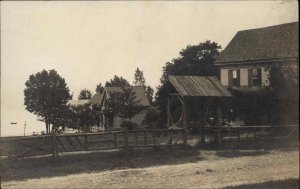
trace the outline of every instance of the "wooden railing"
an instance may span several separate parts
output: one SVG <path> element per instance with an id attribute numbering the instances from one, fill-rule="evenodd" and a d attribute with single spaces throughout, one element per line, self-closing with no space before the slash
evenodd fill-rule
<path id="1" fill-rule="evenodd" d="M 181 146 L 185 147 L 187 142 L 186 132 L 185 129 L 162 129 L 140 130 L 125 130 L 95 133 L 58 134 L 54 132 L 50 135 L 21 137 L 2 137 L 0 140 L 0 156 L 12 156 L 18 158 L 40 155 L 52 154 L 55 161 L 60 153 L 65 152 L 88 151 L 103 150 L 124 149 L 127 155 L 129 153 L 129 149 L 133 148 L 152 147 Z"/>
<path id="2" fill-rule="evenodd" d="M 218 129 L 217 127 L 204 127 L 204 131 L 206 134 L 217 135 L 218 132 L 221 132 L 220 137 L 221 135 L 221 140 L 224 142 L 239 142 L 253 140 L 257 140 L 278 139 L 285 139 L 285 138 L 289 139 L 293 137 L 295 137 L 299 138 L 299 125 L 286 125 L 284 126 L 243 126 L 235 127 L 223 126 Z"/>

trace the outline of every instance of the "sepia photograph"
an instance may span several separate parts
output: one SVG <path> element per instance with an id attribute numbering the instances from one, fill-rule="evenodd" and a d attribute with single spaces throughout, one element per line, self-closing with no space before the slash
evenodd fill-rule
<path id="1" fill-rule="evenodd" d="M 136 189 L 145 188 L 170 189 L 299 189 L 299 19 L 298 0 L 234 1 L 225 0 L 215 1 L 202 0 L 194 1 L 92 1 L 0 1 L 0 8 L 0 58 L 1 99 L 0 124 L 0 189 L 71 189 L 75 188 Z"/>

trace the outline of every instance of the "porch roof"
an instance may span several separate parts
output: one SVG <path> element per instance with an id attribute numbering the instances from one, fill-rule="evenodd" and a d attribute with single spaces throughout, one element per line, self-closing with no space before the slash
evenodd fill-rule
<path id="1" fill-rule="evenodd" d="M 169 76 L 169 80 L 170 82 L 181 96 L 187 96 L 208 97 L 230 97 L 232 96 L 230 92 L 224 87 L 216 77 L 212 76 L 205 77 L 203 76 Z"/>

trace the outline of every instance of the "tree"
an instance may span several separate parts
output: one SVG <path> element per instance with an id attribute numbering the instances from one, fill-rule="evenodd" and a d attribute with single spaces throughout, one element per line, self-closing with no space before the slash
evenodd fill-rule
<path id="1" fill-rule="evenodd" d="M 107 106 L 108 105 L 105 111 L 104 112 L 110 115 L 112 114 L 114 115 L 118 115 L 123 118 L 125 119 L 129 119 L 130 124 L 132 119 L 132 118 L 143 110 L 145 108 L 141 105 L 140 104 L 140 100 L 137 100 L 136 95 L 132 88 L 133 87 L 122 87 L 122 92 L 117 92 L 110 94 L 110 98 L 107 102 Z"/>
<path id="2" fill-rule="evenodd" d="M 137 67 L 136 72 L 135 70 L 135 75 L 134 77 L 135 79 L 133 83 L 135 86 L 145 86 L 145 83 L 146 81 L 144 77 L 143 71 L 141 70 Z"/>
<path id="3" fill-rule="evenodd" d="M 154 92 L 153 88 L 150 87 L 152 86 L 147 86 L 145 90 L 145 92 L 150 104 L 153 104 L 153 98 Z"/>
<path id="4" fill-rule="evenodd" d="M 90 99 L 91 99 L 92 95 L 92 94 L 89 90 L 85 89 L 81 90 L 81 91 L 78 97 L 79 100 Z"/>
<path id="5" fill-rule="evenodd" d="M 96 92 L 98 94 L 102 94 L 104 90 L 104 88 L 100 82 L 96 87 L 95 93 Z"/>
<path id="6" fill-rule="evenodd" d="M 156 101 L 163 116 L 166 118 L 166 111 L 167 99 L 168 93 L 170 93 L 172 89 L 171 85 L 168 81 L 168 75 L 186 75 L 209 76 L 215 76 L 219 77 L 219 73 L 218 69 L 214 64 L 214 62 L 220 53 L 221 46 L 214 42 L 207 41 L 194 46 L 190 45 L 185 48 L 186 49 L 181 50 L 179 54 L 180 54 L 179 58 L 174 58 L 171 62 L 167 62 L 163 68 L 163 72 L 162 76 L 160 80 L 160 84 L 157 88 Z M 172 109 L 172 111 L 180 111 L 176 109 Z"/>
<path id="7" fill-rule="evenodd" d="M 106 82 L 105 87 L 129 87 L 130 85 L 128 81 L 121 76 L 119 77 L 115 75 L 113 79 L 112 79 L 108 82 Z"/>
<path id="8" fill-rule="evenodd" d="M 71 99 L 72 97 L 69 92 L 69 88 L 68 88 L 64 78 L 58 75 L 58 73 L 54 70 L 48 70 L 50 71 L 43 70 L 34 75 L 30 75 L 28 80 L 25 82 L 26 87 L 24 91 L 24 104 L 29 112 L 33 113 L 44 121 L 45 121 L 47 133 L 50 133 L 50 124 L 53 124 L 54 117 L 60 117 L 59 110 L 65 109 L 67 101 Z"/>
<path id="9" fill-rule="evenodd" d="M 97 112 L 94 110 L 90 108 L 88 104 L 84 104 L 84 105 L 75 106 L 71 106 L 70 109 L 72 110 L 73 114 L 73 125 L 76 125 L 76 128 L 82 130 L 87 131 L 91 131 L 91 127 L 95 124 L 97 123 Z"/>
<path id="10" fill-rule="evenodd" d="M 135 81 L 132 83 L 136 86 L 143 86 L 145 90 L 146 95 L 150 104 L 153 104 L 153 96 L 154 92 L 153 88 L 150 87 L 152 86 L 146 86 L 146 79 L 144 77 L 143 71 L 138 68 L 137 68 L 135 72 L 135 77 L 134 75 Z"/>
<path id="11" fill-rule="evenodd" d="M 269 68 L 269 73 L 268 79 L 269 77 L 270 85 L 265 89 L 270 93 L 268 97 L 271 101 L 272 108 L 272 121 L 274 125 L 295 124 L 299 124 L 299 113 L 298 115 L 299 109 L 299 74 L 298 65 L 294 66 L 288 65 L 282 65 L 280 66 L 274 66 Z"/>

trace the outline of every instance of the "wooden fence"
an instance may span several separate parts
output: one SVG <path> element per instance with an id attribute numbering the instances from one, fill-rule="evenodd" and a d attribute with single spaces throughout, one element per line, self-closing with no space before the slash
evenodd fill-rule
<path id="1" fill-rule="evenodd" d="M 219 132 L 219 136 L 221 137 L 221 142 L 239 142 L 255 140 L 255 141 L 260 140 L 266 140 L 271 139 L 269 140 L 278 139 L 290 139 L 294 138 L 298 139 L 299 137 L 299 125 L 286 125 L 284 126 L 245 126 L 233 127 L 223 126 L 219 128 L 215 127 L 204 127 L 204 132 L 208 135 L 212 135 L 217 137 L 217 133 Z"/>
<path id="2" fill-rule="evenodd" d="M 41 155 L 52 154 L 55 161 L 57 158 L 59 153 L 64 152 L 87 151 L 103 150 L 122 149 L 128 154 L 130 148 L 152 147 L 179 146 L 185 147 L 187 142 L 187 138 L 185 129 L 156 129 L 154 130 L 127 130 L 106 132 L 94 133 L 58 134 L 54 132 L 50 135 L 21 137 L 2 137 L 0 141 L 0 155 L 5 156 L 10 156 L 20 158 Z"/>

